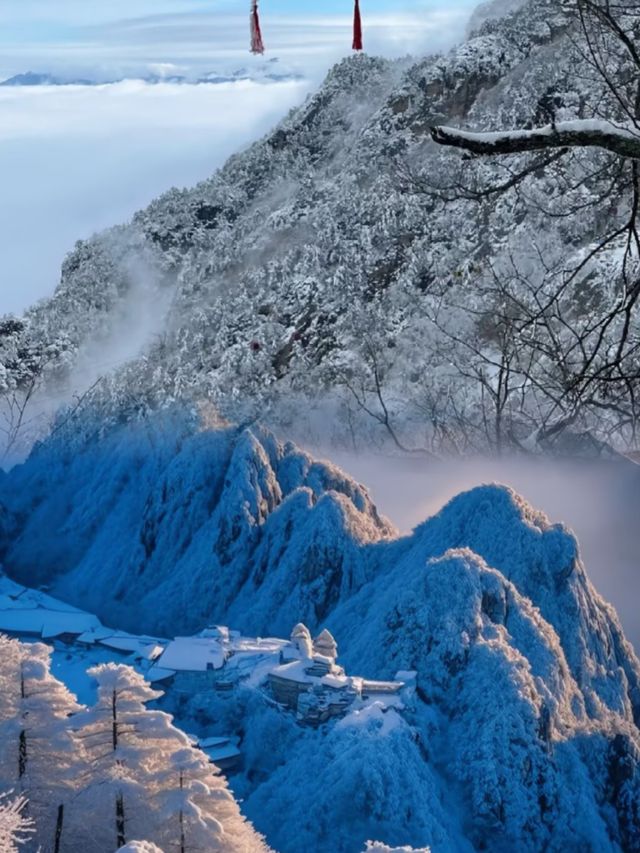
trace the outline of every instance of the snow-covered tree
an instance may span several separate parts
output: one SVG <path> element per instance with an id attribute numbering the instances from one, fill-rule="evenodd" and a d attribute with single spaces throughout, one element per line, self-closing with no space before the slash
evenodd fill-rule
<path id="1" fill-rule="evenodd" d="M 47 843 L 55 853 L 59 853 L 65 828 L 65 810 L 84 769 L 83 752 L 69 728 L 69 717 L 81 710 L 75 698 L 50 672 L 51 647 L 42 644 L 26 644 L 0 636 L 0 688 L 3 700 L 0 707 L 0 784 L 6 788 L 11 786 L 27 795 L 30 813 L 37 820 L 38 838 Z"/>
<path id="2" fill-rule="evenodd" d="M 150 688 L 143 677 L 126 665 L 104 664 L 88 670 L 98 683 L 98 697 L 95 706 L 77 716 L 74 721 L 79 739 L 84 742 L 91 762 L 89 778 L 79 798 L 89 816 L 93 842 L 97 849 L 107 851 L 116 844 L 123 847 L 131 835 L 157 842 L 163 849 L 185 853 L 202 850 L 219 853 L 243 849 L 257 853 L 265 848 L 262 840 L 242 816 L 226 784 L 203 754 L 192 746 L 187 736 L 173 725 L 171 715 L 146 708 L 147 703 L 157 699 L 163 694 Z"/>
<path id="3" fill-rule="evenodd" d="M 145 704 L 158 698 L 163 694 L 150 688 L 139 674 L 129 667 L 112 664 L 103 664 L 87 671 L 97 682 L 97 703 L 78 716 L 74 722 L 78 738 L 84 744 L 90 764 L 90 770 L 81 798 L 84 806 L 93 816 L 94 829 L 100 826 L 100 842 L 103 849 L 123 846 L 127 840 L 127 832 L 139 837 L 147 837 L 149 828 L 146 782 L 164 753 L 164 742 L 168 739 L 169 723 L 166 715 L 148 710 Z"/>
<path id="4" fill-rule="evenodd" d="M 242 818 L 232 795 L 216 769 L 202 752 L 186 744 L 180 750 L 181 733 L 176 731 L 176 742 L 171 753 L 164 758 L 161 766 L 156 773 L 153 803 L 158 810 L 160 824 L 157 836 L 164 848 L 185 853 L 207 849 L 213 853 L 243 849 L 260 850 L 261 842 L 254 830 Z"/>
<path id="5" fill-rule="evenodd" d="M 561 5 L 572 40 L 568 46 L 574 57 L 574 67 L 563 82 L 555 81 L 540 92 L 535 118 L 521 116 L 522 125 L 506 129 L 473 131 L 444 125 L 432 127 L 431 136 L 436 143 L 462 150 L 471 162 L 453 192 L 453 198 L 465 193 L 478 203 L 514 192 L 533 174 L 569 191 L 558 190 L 559 207 L 547 204 L 544 190 L 537 189 L 531 197 L 528 214 L 533 220 L 535 211 L 584 221 L 586 208 L 594 208 L 596 233 L 570 266 L 566 257 L 556 266 L 550 262 L 550 252 L 541 250 L 535 269 L 512 277 L 493 264 L 491 272 L 497 295 L 495 316 L 499 329 L 513 328 L 510 366 L 516 369 L 500 383 L 499 391 L 509 390 L 520 404 L 527 398 L 544 398 L 545 423 L 538 425 L 537 440 L 546 447 L 566 429 L 577 427 L 587 410 L 599 411 L 604 419 L 628 426 L 634 442 L 639 418 L 633 387 L 638 375 L 638 304 L 640 297 L 640 83 L 640 5 L 636 2 L 612 3 L 607 0 L 571 0 Z M 482 347 L 457 335 L 461 350 L 483 361 L 482 379 L 504 367 L 493 348 Z M 498 166 L 485 168 L 476 158 L 507 158 L 508 179 Z M 618 199 L 616 216 L 600 218 L 596 213 L 614 197 Z M 590 178 L 595 169 L 606 181 L 606 190 L 594 193 Z M 526 352 L 526 361 L 512 357 Z"/>

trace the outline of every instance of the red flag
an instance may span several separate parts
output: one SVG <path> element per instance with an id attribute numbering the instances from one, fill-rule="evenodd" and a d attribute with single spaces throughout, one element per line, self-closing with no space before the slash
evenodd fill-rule
<path id="1" fill-rule="evenodd" d="M 353 35 L 353 50 L 358 51 L 363 50 L 363 44 L 362 27 L 359 3 L 359 0 L 355 0 Z"/>
<path id="2" fill-rule="evenodd" d="M 252 0 L 251 5 L 250 25 L 251 39 L 251 52 L 255 54 L 264 54 L 264 45 L 260 25 L 258 7 L 258 0 Z"/>

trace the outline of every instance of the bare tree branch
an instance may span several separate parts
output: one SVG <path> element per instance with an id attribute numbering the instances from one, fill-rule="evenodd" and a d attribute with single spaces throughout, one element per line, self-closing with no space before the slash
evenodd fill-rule
<path id="1" fill-rule="evenodd" d="M 431 129 L 431 137 L 437 144 L 462 149 L 474 155 L 498 155 L 513 154 L 552 149 L 567 149 L 573 147 L 595 147 L 604 149 L 624 158 L 636 160 L 640 158 L 640 133 L 603 121 L 591 119 L 578 119 L 573 121 L 563 122 L 529 130 L 515 130 L 504 132 L 471 132 L 447 126 L 436 126 Z"/>

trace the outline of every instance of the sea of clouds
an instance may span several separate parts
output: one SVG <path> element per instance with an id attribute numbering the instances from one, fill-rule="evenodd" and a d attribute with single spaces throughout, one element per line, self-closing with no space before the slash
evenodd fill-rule
<path id="1" fill-rule="evenodd" d="M 317 86 L 332 63 L 350 53 L 351 3 L 328 2 L 300 9 L 285 0 L 261 4 L 268 59 L 278 59 L 277 70 L 293 71 L 300 79 L 264 81 L 264 62 L 248 55 L 246 3 L 193 0 L 138 0 L 92 4 L 61 0 L 52 7 L 50 0 L 7 0 L 0 10 L 0 80 L 29 71 L 94 80 L 128 78 L 124 82 L 95 86 L 0 87 L 0 269 L 0 313 L 21 311 L 35 300 L 50 295 L 58 282 L 61 262 L 76 241 L 102 228 L 128 220 L 134 212 L 171 186 L 189 186 L 209 176 L 228 156 L 261 136 Z M 471 5 L 469 0 L 427 3 L 416 0 L 399 5 L 373 0 L 366 7 L 365 33 L 367 51 L 392 57 L 442 50 L 462 36 Z M 158 70 L 195 77 L 208 72 L 229 73 L 242 69 L 257 79 L 212 85 L 147 84 L 136 78 Z"/>

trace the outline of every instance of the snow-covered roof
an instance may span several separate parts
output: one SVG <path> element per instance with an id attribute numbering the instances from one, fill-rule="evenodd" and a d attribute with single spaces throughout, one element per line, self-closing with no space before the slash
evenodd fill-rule
<path id="1" fill-rule="evenodd" d="M 208 626 L 197 635 L 202 638 L 218 638 L 228 642 L 229 638 L 229 628 L 225 626 Z"/>
<path id="2" fill-rule="evenodd" d="M 307 660 L 296 660 L 276 667 L 271 671 L 271 675 L 300 683 L 310 682 L 312 680 L 305 671 L 311 663 Z"/>
<path id="3" fill-rule="evenodd" d="M 394 677 L 394 681 L 403 682 L 404 684 L 408 684 L 415 681 L 417 677 L 417 671 L 413 670 L 401 670 L 396 673 Z"/>
<path id="4" fill-rule="evenodd" d="M 375 681 L 367 679 L 362 681 L 362 690 L 367 693 L 395 693 L 401 690 L 404 686 L 404 682 L 390 681 Z"/>
<path id="5" fill-rule="evenodd" d="M 91 628 L 100 626 L 100 622 L 94 615 L 81 612 L 61 612 L 47 611 L 44 621 L 41 634 L 43 639 L 52 638 L 64 634 L 70 634 L 79 635 Z"/>
<path id="6" fill-rule="evenodd" d="M 44 639 L 52 639 L 63 634 L 80 634 L 100 628 L 101 624 L 97 617 L 56 599 L 44 592 L 24 587 L 12 581 L 4 575 L 0 574 L 0 631 L 40 635 Z"/>
<path id="7" fill-rule="evenodd" d="M 231 647 L 235 653 L 250 653 L 259 654 L 278 653 L 289 645 L 288 641 L 277 638 L 265 638 L 233 637 L 232 635 Z"/>
<path id="8" fill-rule="evenodd" d="M 208 749 L 225 745 L 230 742 L 230 737 L 213 736 L 215 737 L 211 737 L 202 739 L 197 739 L 196 744 L 202 749 Z"/>
<path id="9" fill-rule="evenodd" d="M 179 671 L 205 671 L 210 668 L 221 669 L 224 665 L 226 657 L 224 649 L 217 640 L 199 637 L 179 637 L 170 642 L 160 657 L 159 662 L 163 668 Z"/>
<path id="10" fill-rule="evenodd" d="M 177 674 L 175 670 L 166 669 L 158 666 L 152 666 L 145 674 L 145 679 L 151 683 L 163 681 L 173 677 Z"/>
<path id="11" fill-rule="evenodd" d="M 233 743 L 227 741 L 227 744 L 205 748 L 201 746 L 202 751 L 206 754 L 213 763 L 217 763 L 221 761 L 240 757 L 242 753 Z"/>
<path id="12" fill-rule="evenodd" d="M 78 611 L 51 611 L 39 607 L 31 609 L 0 609 L 0 630 L 15 633 L 35 634 L 45 638 L 54 638 L 62 634 L 80 634 L 100 624 L 96 616 Z"/>
<path id="13" fill-rule="evenodd" d="M 41 590 L 30 589 L 14 582 L 4 575 L 0 574 L 0 609 L 29 609 L 38 607 L 67 612 L 84 612 L 77 608 L 56 599 Z"/>
<path id="14" fill-rule="evenodd" d="M 147 660 L 155 660 L 164 652 L 164 646 L 158 643 L 155 638 L 143 636 L 140 637 L 122 632 L 112 632 L 109 636 L 103 637 L 98 641 L 100 645 L 117 650 L 125 652 L 129 652 L 140 658 Z"/>
<path id="15" fill-rule="evenodd" d="M 349 682 L 348 676 L 329 674 L 322 677 L 321 684 L 331 688 L 338 689 L 348 688 Z"/>
<path id="16" fill-rule="evenodd" d="M 101 625 L 100 626 L 85 632 L 77 638 L 77 642 L 86 645 L 92 645 L 108 636 L 112 636 L 114 632 L 113 629 L 107 628 Z"/>

